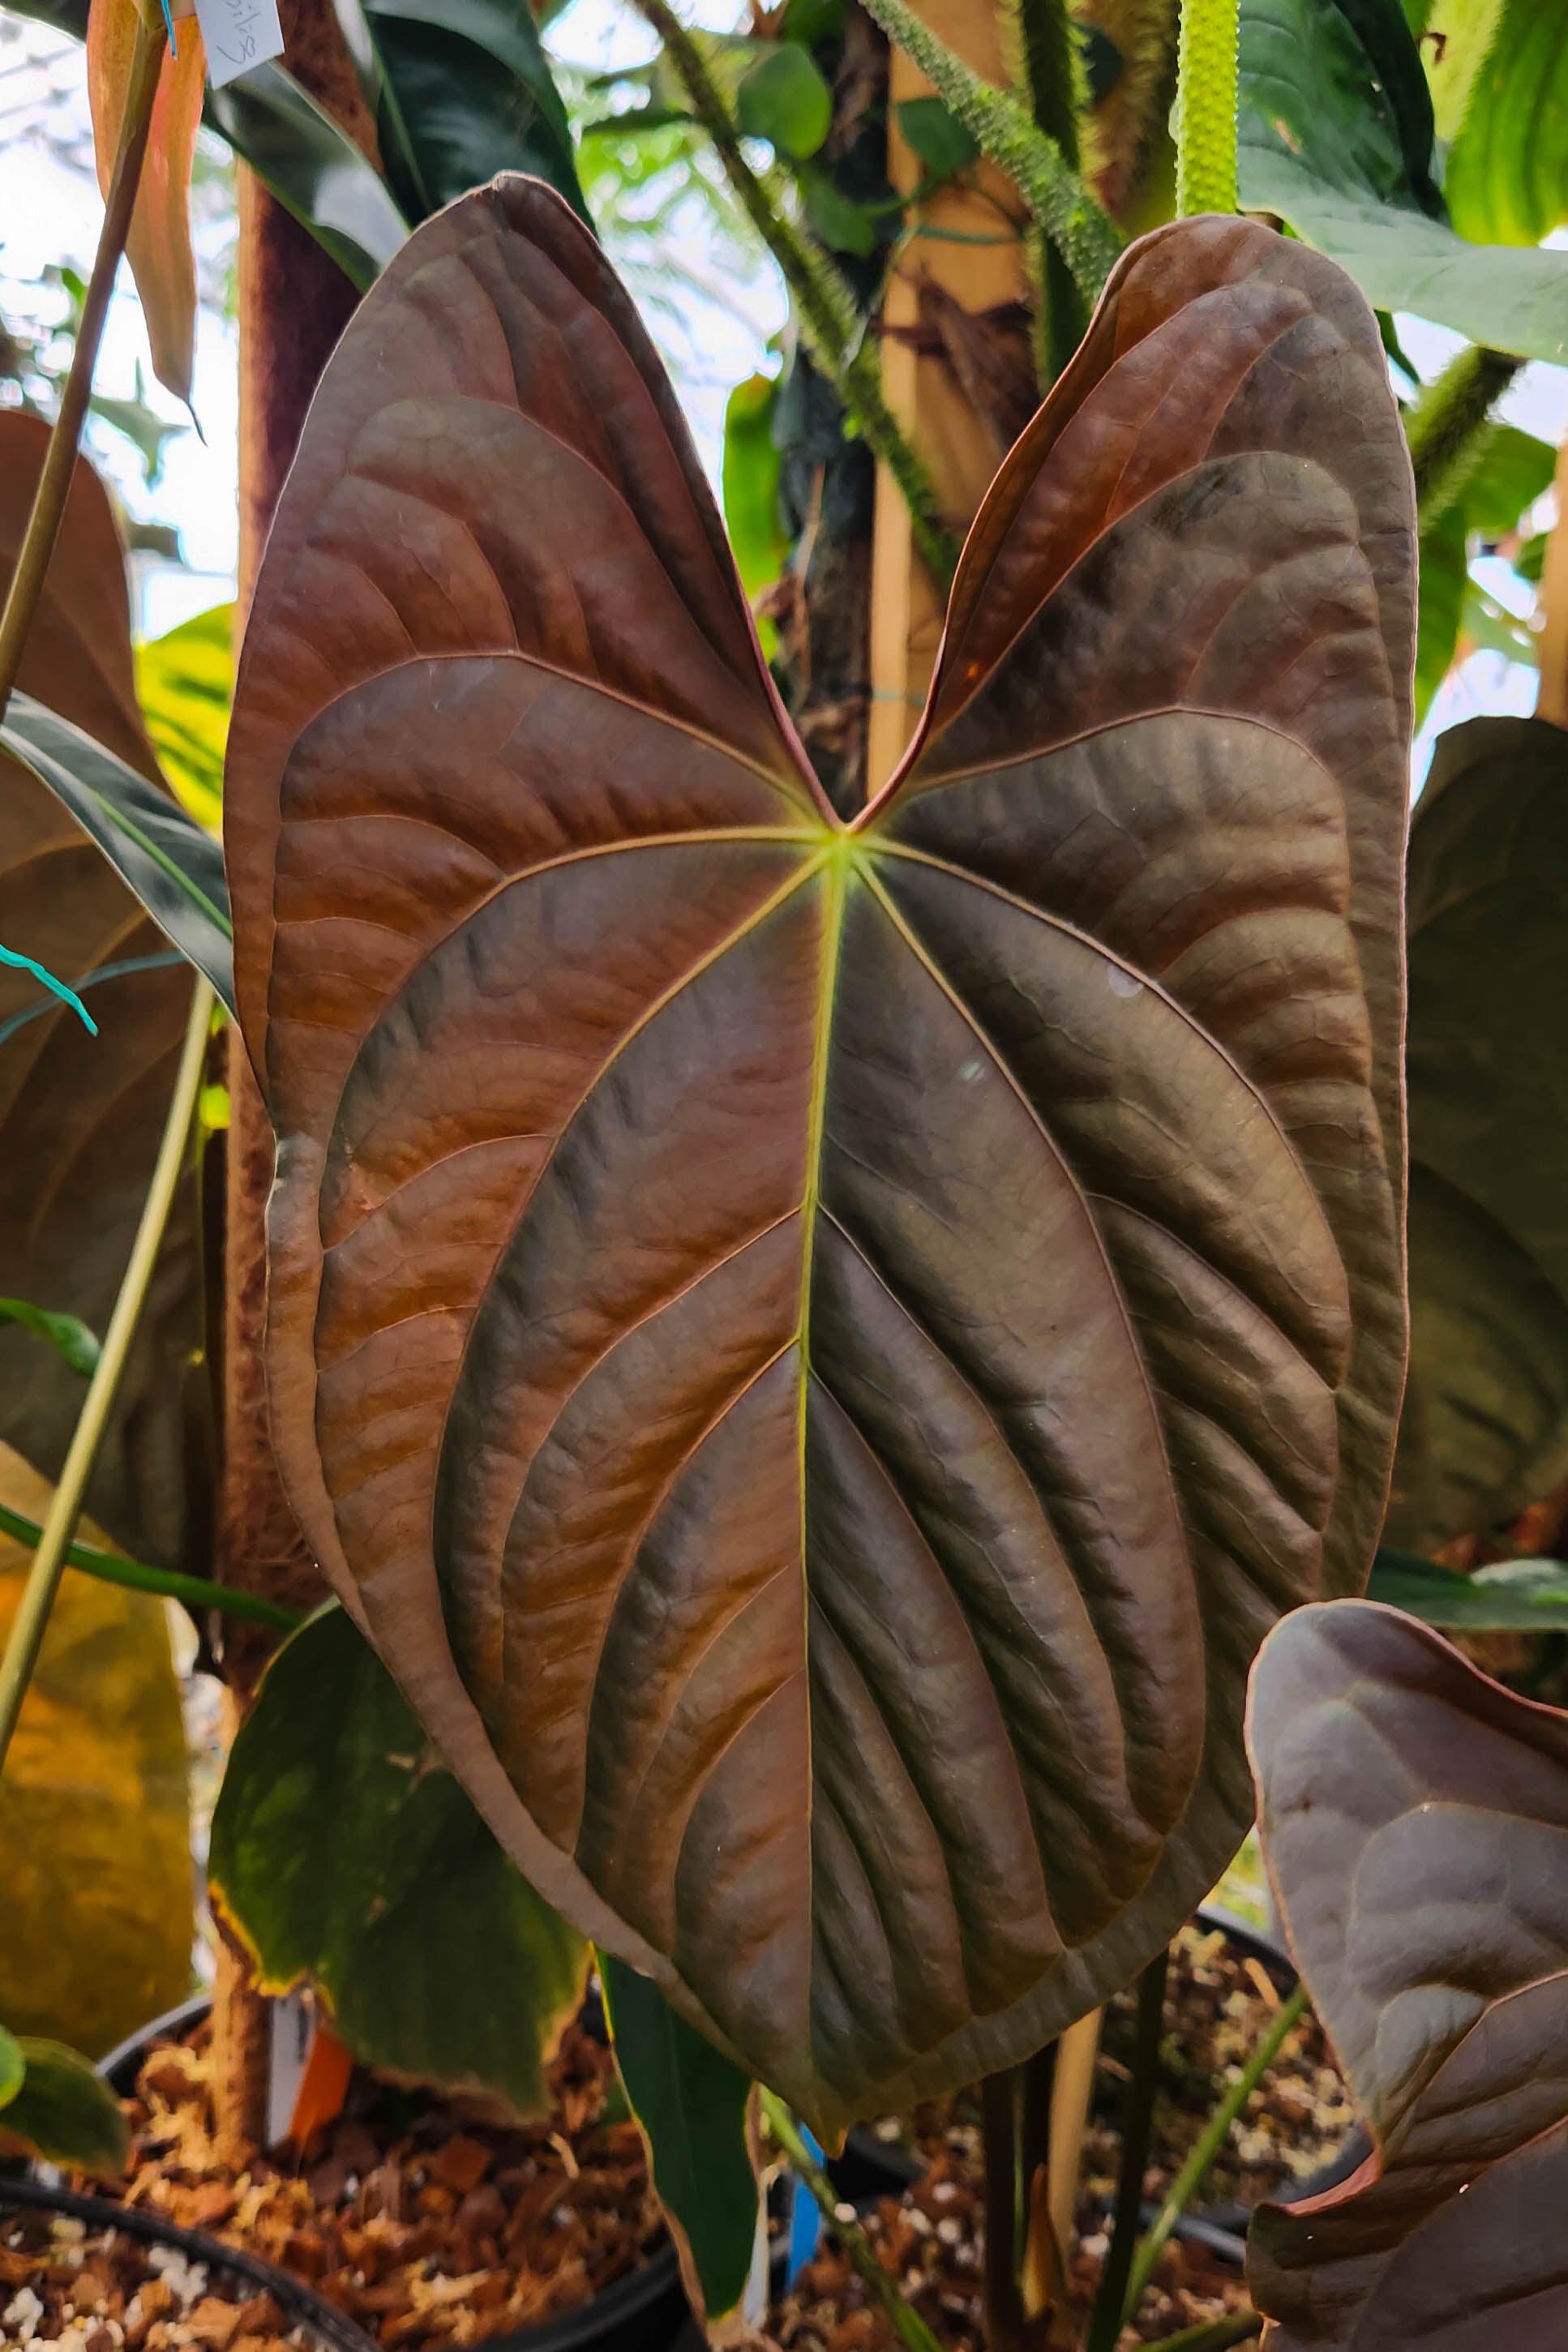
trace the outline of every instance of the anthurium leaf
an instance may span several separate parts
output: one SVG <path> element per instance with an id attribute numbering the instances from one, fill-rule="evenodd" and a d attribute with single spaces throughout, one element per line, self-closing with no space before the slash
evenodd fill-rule
<path id="1" fill-rule="evenodd" d="M 235 606 L 226 603 L 196 615 L 159 637 L 135 648 L 136 688 L 148 733 L 186 809 L 211 830 L 220 823 L 223 761 L 233 691 Z"/>
<path id="2" fill-rule="evenodd" d="M 744 75 L 736 92 L 736 110 L 740 127 L 747 135 L 766 141 L 785 155 L 802 161 L 818 152 L 832 121 L 832 94 L 805 47 L 788 40 L 771 45 Z"/>
<path id="3" fill-rule="evenodd" d="M 102 745 L 43 706 L 20 694 L 14 697 L 0 730 L 0 746 L 44 784 L 76 820 L 174 947 L 207 979 L 222 1001 L 233 1010 L 230 934 L 222 850 L 216 841 L 169 796 Z"/>
<path id="4" fill-rule="evenodd" d="M 509 1863 L 467 1796 L 437 1759 L 392 1680 L 348 1615 L 333 1604 L 296 1633 L 269 1663 L 258 1696 L 232 1747 L 213 1823 L 209 1865 L 214 1895 L 255 1956 L 263 1989 L 280 1993 L 308 1979 L 327 1995 L 338 2035 L 359 2059 L 397 2077 L 492 2095 L 525 2120 L 549 2112 L 544 2067 L 584 1996 L 588 1948 Z"/>
<path id="5" fill-rule="evenodd" d="M 82 1378 L 90 1378 L 96 1369 L 100 1351 L 100 1343 L 89 1327 L 74 1315 L 47 1311 L 22 1299 L 0 1297 L 0 1323 L 16 1324 L 48 1342 L 69 1369 Z"/>
<path id="6" fill-rule="evenodd" d="M 107 1328 L 160 1143 L 189 1008 L 192 981 L 182 961 L 68 808 L 36 775 L 0 754 L 0 939 L 69 984 L 99 1026 L 97 1038 L 27 971 L 0 964 L 0 1294 L 34 1299 L 100 1332 Z M 181 1187 L 128 1368 L 88 1495 L 89 1510 L 128 1552 L 167 1568 L 207 1568 L 209 1478 L 198 1192 L 194 1172 Z M 86 730 L 156 812 L 176 818 L 137 709 L 121 542 L 101 483 L 81 459 L 22 664 L 21 682 L 39 719 L 79 745 L 87 740 L 42 717 L 43 703 Z M 79 1377 L 18 1328 L 0 1331 L 0 1436 L 50 1477 L 58 1475 L 82 1404 Z M 9 577 L 49 436 L 45 421 L 13 411 L 0 414 L 0 583 Z M 21 696 L 10 715 L 29 725 Z"/>
<path id="7" fill-rule="evenodd" d="M 742 2308 L 762 2219 L 762 2189 L 749 2119 L 752 2079 L 674 2011 L 656 1985 L 607 1953 L 599 1954 L 598 1966 L 611 2035 L 626 2096 L 647 2147 L 650 2173 L 680 2251 L 689 2294 L 711 2327 Z"/>
<path id="8" fill-rule="evenodd" d="M 1455 659 L 1468 578 L 1468 522 L 1462 500 L 1448 509 L 1431 527 L 1422 532 L 1420 539 L 1418 617 L 1415 709 L 1417 725 L 1424 719 L 1433 698 Z"/>
<path id="9" fill-rule="evenodd" d="M 1441 26 L 1432 28 L 1436 37 L 1423 42 L 1422 58 L 1433 100 L 1434 122 L 1437 135 L 1449 148 L 1460 133 L 1483 66 L 1498 33 L 1506 0 L 1444 0 Z M 1426 33 L 1433 0 L 1412 0 L 1408 10 L 1413 32 Z"/>
<path id="10" fill-rule="evenodd" d="M 792 545 L 780 513 L 781 454 L 773 434 L 780 387 L 778 378 L 756 373 L 734 388 L 726 404 L 721 482 L 725 525 L 740 577 L 749 598 L 778 581 Z"/>
<path id="11" fill-rule="evenodd" d="M 1289 1616 L 1266 1643 L 1254 1673 L 1248 1723 L 1264 1843 L 1281 1917 L 1318 2011 L 1375 2137 L 1377 2155 L 1342 2187 L 1293 2208 L 1260 2207 L 1248 2234 L 1248 2281 L 1255 2305 L 1277 2323 L 1276 2352 L 1474 2351 L 1489 2343 L 1518 2352 L 1557 2352 L 1568 2326 L 1560 2218 L 1568 2190 L 1568 1717 L 1516 1697 L 1476 1671 L 1436 1633 L 1391 1610 L 1348 1601 Z"/>
<path id="12" fill-rule="evenodd" d="M 48 2161 L 94 2174 L 113 2175 L 122 2170 L 130 2153 L 130 2128 L 118 2098 L 87 2059 L 59 2042 L 25 2037 L 12 2046 L 19 2050 L 25 2069 L 21 2085 L 0 2109 L 0 2135 L 20 2140 Z"/>
<path id="13" fill-rule="evenodd" d="M 947 180 L 974 163 L 980 152 L 978 142 L 966 126 L 959 122 L 939 98 L 931 97 L 903 100 L 894 110 L 900 134 L 932 180 Z"/>
<path id="14" fill-rule="evenodd" d="M 179 399 L 191 399 L 196 307 L 195 268 L 190 222 L 190 185 L 196 131 L 201 119 L 206 64 L 200 26 L 191 19 L 175 48 L 165 47 L 126 249 L 140 299 L 155 375 Z M 116 159 L 140 15 L 138 0 L 93 0 L 87 33 L 88 80 L 100 189 L 107 192 Z"/>
<path id="15" fill-rule="evenodd" d="M 1241 1675 L 1278 1609 L 1365 1580 L 1401 1383 L 1399 936 L 1414 542 L 1409 474 L 1375 324 L 1348 280 L 1308 249 L 1242 221 L 1181 222 L 1128 254 L 1082 352 L 1009 457 L 969 538 L 929 709 L 908 765 L 849 829 L 836 820 L 782 716 L 703 477 L 658 361 L 607 263 L 548 191 L 508 180 L 426 225 L 365 302 L 325 374 L 269 542 L 241 664 L 225 801 L 244 1030 L 280 1138 L 269 1290 L 273 1423 L 304 1526 L 432 1733 L 533 1883 L 818 2129 L 1018 2058 L 1127 1978 L 1217 1876 L 1252 1801 L 1237 1743 Z"/>
<path id="16" fill-rule="evenodd" d="M 1568 1473 L 1568 1203 L 1561 1176 L 1568 1159 L 1568 1100 L 1556 1010 L 1568 993 L 1568 736 L 1542 719 L 1474 719 L 1441 737 L 1413 826 L 1408 870 L 1411 1374 L 1388 1529 L 1391 1542 L 1422 1552 L 1512 1516 Z"/>
<path id="17" fill-rule="evenodd" d="M 1448 159 L 1444 189 L 1456 229 L 1474 240 L 1532 247 L 1568 220 L 1568 14 L 1553 0 L 1505 0 L 1497 33 L 1476 80 L 1463 124 Z"/>
<path id="18" fill-rule="evenodd" d="M 359 289 L 368 287 L 405 241 L 409 226 L 384 180 L 351 138 L 275 59 L 206 95 L 207 118 L 280 202 L 316 238 Z"/>
<path id="19" fill-rule="evenodd" d="M 1568 1631 L 1568 1564 L 1548 1559 L 1511 1559 L 1465 1575 L 1414 1555 L 1380 1548 L 1369 1581 L 1366 1598 L 1397 1609 L 1441 1629 Z"/>
<path id="20" fill-rule="evenodd" d="M 102 2052 L 182 1998 L 189 1987 L 194 1915 L 185 1742 L 164 1602 L 71 1570 L 58 1592 L 0 1781 L 0 1853 L 4 1858 L 4 1933 L 0 1935 L 0 2014 L 14 2033 L 70 2040 Z M 11 1534 L 15 1523 L 34 1527 L 47 1507 L 50 1487 L 6 1448 L 0 1446 L 0 1640 L 13 1623 L 34 1554 Z M 69 1381 L 79 1406 L 80 1382 Z"/>
<path id="21" fill-rule="evenodd" d="M 1494 425 L 1477 470 L 1464 485 L 1463 504 L 1469 527 L 1486 540 L 1497 540 L 1513 530 L 1527 509 L 1552 485 L 1557 452 L 1550 443 L 1510 425 Z"/>
<path id="22" fill-rule="evenodd" d="M 376 105 L 384 163 L 394 194 L 409 220 L 416 223 L 502 172 L 528 172 L 552 185 L 585 218 L 586 211 L 574 164 L 571 131 L 531 7 L 511 0 L 339 0 L 339 11 L 358 56 L 372 61 L 371 94 Z"/>
<path id="23" fill-rule="evenodd" d="M 1242 202 L 1248 209 L 1279 215 L 1302 237 L 1345 267 L 1376 309 L 1416 313 L 1493 348 L 1562 363 L 1568 359 L 1568 254 L 1469 245 L 1431 211 L 1426 184 L 1412 176 L 1410 139 L 1369 48 L 1337 0 L 1245 0 L 1241 11 L 1238 164 Z"/>

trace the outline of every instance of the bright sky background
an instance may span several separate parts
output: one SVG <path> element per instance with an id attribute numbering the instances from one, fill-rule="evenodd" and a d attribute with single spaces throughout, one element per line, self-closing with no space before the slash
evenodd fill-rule
<path id="1" fill-rule="evenodd" d="M 58 317 L 61 300 L 25 283 L 50 262 L 66 262 L 86 274 L 100 215 L 95 184 L 80 163 L 90 153 L 82 54 L 78 45 L 24 19 L 0 19 L 0 315 L 13 320 L 30 308 Z M 177 525 L 188 569 L 138 559 L 142 633 L 152 635 L 232 594 L 236 557 L 236 340 L 233 323 L 204 307 L 199 330 L 195 400 L 205 443 L 189 429 L 167 445 L 162 481 L 148 488 L 136 454 L 119 434 L 95 422 L 89 434 L 91 451 L 135 518 Z M 689 415 L 705 463 L 716 480 L 724 400 L 731 386 L 762 364 L 785 313 L 782 292 L 766 260 L 738 283 L 696 206 L 676 227 L 683 274 L 675 317 L 651 312 L 649 320 Z M 1438 696 L 1416 749 L 1415 774 L 1423 774 L 1434 734 L 1477 711 L 1527 711 L 1534 705 L 1534 672 L 1492 653 L 1475 653 Z M 595 72 L 640 63 L 652 52 L 648 30 L 617 0 L 574 0 L 549 36 L 555 54 Z M 141 318 L 126 277 L 112 308 L 97 383 L 100 393 L 131 396 L 141 362 L 150 404 L 176 423 L 184 412 L 152 382 Z M 1568 423 L 1568 372 L 1537 363 L 1527 368 L 1502 400 L 1502 415 L 1555 443 Z M 1459 345 L 1459 338 L 1417 320 L 1400 319 L 1399 334 L 1410 358 L 1428 375 Z M 198 248 L 215 267 L 232 238 L 232 223 L 218 218 L 199 228 Z M 1500 590 L 1507 568 L 1497 564 L 1488 588 Z M 700 13 L 724 23 L 722 2 Z"/>

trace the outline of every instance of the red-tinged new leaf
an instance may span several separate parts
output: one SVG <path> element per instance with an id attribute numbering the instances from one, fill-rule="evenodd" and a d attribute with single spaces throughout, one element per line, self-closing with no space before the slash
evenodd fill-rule
<path id="1" fill-rule="evenodd" d="M 1477 1671 L 1435 1633 L 1390 1609 L 1350 1601 L 1297 1612 L 1268 1640 L 1254 1672 L 1249 1725 L 1264 1843 L 1285 1925 L 1318 2011 L 1374 2133 L 1378 2153 L 1344 2186 L 1300 2206 L 1260 2208 L 1248 2240 L 1248 2279 L 1256 2305 L 1278 2322 L 1270 2352 L 1558 2352 L 1568 2337 L 1562 2216 L 1568 2191 L 1568 1717 L 1516 1697 Z"/>
<path id="2" fill-rule="evenodd" d="M 903 772 L 850 829 L 834 818 L 776 700 L 702 475 L 658 359 L 603 256 L 555 196 L 510 179 L 426 224 L 372 292 L 328 370 L 273 530 L 241 669 L 226 801 L 241 1018 L 280 1139 L 272 1231 L 270 1370 L 280 1456 L 310 1538 L 498 1833 L 543 1893 L 824 2129 L 1018 2059 L 1131 1976 L 1213 1880 L 1250 1818 L 1240 1698 L 1255 1645 L 1282 1608 L 1360 1586 L 1377 1531 L 1402 1373 L 1400 900 L 1412 638 L 1411 485 L 1375 326 L 1348 279 L 1305 248 L 1235 220 L 1182 223 L 1125 257 L 1081 351 L 997 478 L 964 551 L 931 708 Z"/>
<path id="3" fill-rule="evenodd" d="M 199 25 L 193 19 L 182 19 L 177 27 L 178 55 L 164 55 L 127 251 L 145 320 L 154 373 L 171 393 L 189 403 L 193 383 L 196 290 L 189 213 L 191 172 L 205 88 L 205 51 Z M 100 187 L 107 193 L 117 152 L 138 20 L 138 0 L 91 0 L 87 43 L 89 89 Z"/>

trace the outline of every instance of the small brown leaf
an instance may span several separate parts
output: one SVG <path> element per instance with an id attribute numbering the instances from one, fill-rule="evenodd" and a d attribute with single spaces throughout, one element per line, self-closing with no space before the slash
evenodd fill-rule
<path id="1" fill-rule="evenodd" d="M 178 24 L 177 52 L 164 55 L 127 251 L 143 311 L 154 373 L 165 387 L 188 404 L 192 390 L 196 307 L 195 273 L 189 219 L 189 192 L 195 138 L 202 112 L 205 66 L 202 33 L 194 17 Z M 91 0 L 87 43 L 89 89 L 100 189 L 107 193 L 118 149 L 138 21 L 138 0 Z"/>

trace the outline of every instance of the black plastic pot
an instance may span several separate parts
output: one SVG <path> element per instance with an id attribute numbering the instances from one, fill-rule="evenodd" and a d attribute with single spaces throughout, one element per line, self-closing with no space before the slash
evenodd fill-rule
<path id="1" fill-rule="evenodd" d="M 537 2326 L 484 2338 L 485 2352 L 668 2352 L 690 2315 L 674 2250 L 666 2244 L 637 2269 L 581 2306 Z M 302 2305 L 302 2323 L 317 2331 L 331 2352 L 378 2352 L 375 2342 L 300 2282 L 204 2234 L 158 2225 L 142 2232 L 178 2246 L 204 2263 L 249 2277 L 266 2272 L 265 2283 L 288 2310 Z M 142 2063 L 155 2042 L 182 2036 L 210 2013 L 210 1998 L 205 1994 L 193 1997 L 118 2045 L 100 2063 L 99 2070 L 121 2096 L 131 2095 Z M 58 2210 L 78 2211 L 83 2204 L 103 2205 L 102 2218 L 118 2219 L 122 2210 L 106 2200 L 81 2200 Z M 48 2200 L 30 2185 L 26 2201 L 36 2204 Z M 284 2279 L 293 2299 L 288 2302 L 275 2282 Z M 323 2312 L 339 2332 L 331 2335 L 320 2315 Z"/>

